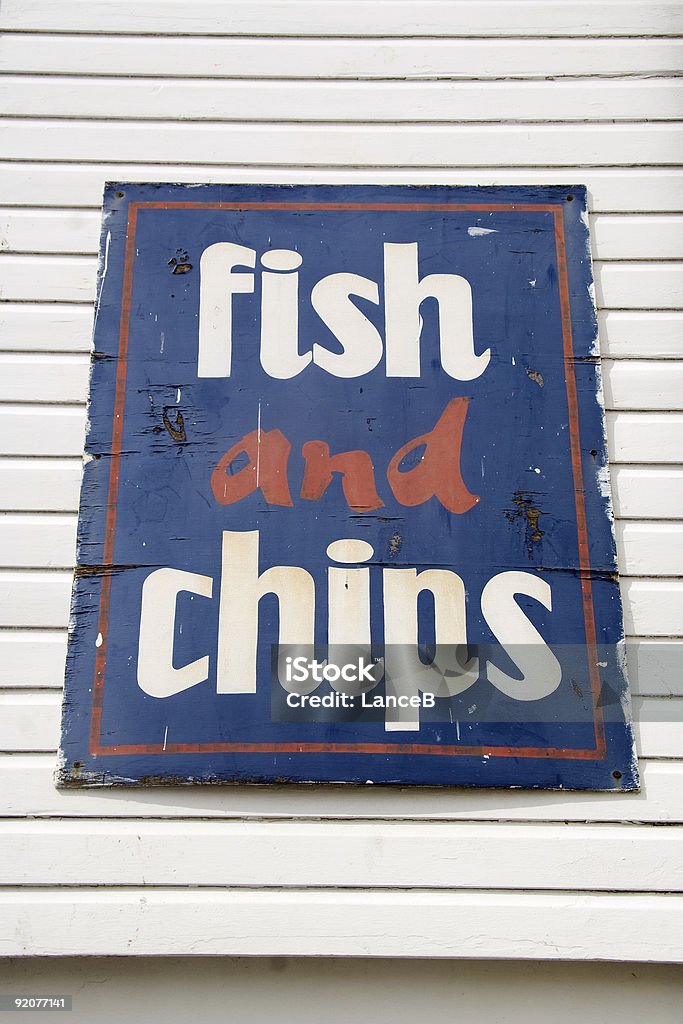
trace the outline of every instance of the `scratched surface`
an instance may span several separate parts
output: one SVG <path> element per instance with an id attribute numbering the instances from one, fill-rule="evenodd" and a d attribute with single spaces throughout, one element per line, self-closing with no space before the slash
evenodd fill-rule
<path id="1" fill-rule="evenodd" d="M 585 195 L 583 187 L 327 187 L 124 185 L 106 187 L 93 363 L 58 782 L 65 785 L 242 781 L 336 782 L 628 789 L 638 786 L 619 645 L 623 631 L 610 503 Z M 399 569 L 447 569 L 457 573 L 465 585 L 468 644 L 495 644 L 480 601 L 490 578 L 510 570 L 534 574 L 552 587 L 552 609 L 524 595 L 515 600 L 549 646 L 567 653 L 561 683 L 551 695 L 525 705 L 493 690 L 484 669 L 465 694 L 440 699 L 438 716 L 425 714 L 417 730 L 388 732 L 377 714 L 298 716 L 277 714 L 270 648 L 278 639 L 278 604 L 272 596 L 261 600 L 256 693 L 217 693 L 217 646 L 222 532 L 259 531 L 259 571 L 275 566 L 302 566 L 316 581 L 315 640 L 327 643 L 327 547 L 341 538 L 368 542 L 372 643 L 383 643 L 383 572 Z M 315 342 L 338 354 L 342 348 L 309 304 L 311 289 L 325 275 L 353 272 L 379 284 L 380 303 L 357 298 L 355 304 L 383 337 L 383 243 L 418 243 L 420 274 L 459 274 L 471 284 L 475 351 L 491 350 L 490 363 L 478 378 L 462 382 L 443 372 L 436 300 L 423 302 L 420 377 L 387 377 L 384 360 L 362 376 L 341 379 L 312 364 L 290 380 L 273 379 L 260 366 L 260 293 L 234 296 L 232 373 L 216 379 L 197 376 L 201 254 L 215 242 L 236 242 L 262 253 L 275 248 L 300 252 L 299 347 L 303 353 Z M 177 669 L 208 655 L 207 679 L 173 696 L 151 697 L 138 683 L 142 583 L 162 566 L 212 578 L 212 598 L 180 591 L 175 610 L 172 665 Z M 459 460 L 445 461 L 472 500 L 452 512 L 435 496 L 411 506 L 399 500 L 389 480 L 391 459 L 411 440 L 430 433 L 454 399 L 464 411 Z M 291 446 L 283 486 L 290 503 L 277 503 L 261 487 L 228 505 L 217 500 L 216 472 L 236 479 L 249 457 L 223 458 L 244 436 L 278 431 Z M 333 453 L 366 451 L 373 466 L 377 502 L 350 503 L 337 474 L 320 494 L 303 486 L 306 444 L 324 442 Z M 419 600 L 419 635 L 425 659 L 434 640 L 433 605 Z M 418 449 L 399 465 L 403 475 L 415 468 Z M 239 578 L 222 582 L 239 592 Z"/>

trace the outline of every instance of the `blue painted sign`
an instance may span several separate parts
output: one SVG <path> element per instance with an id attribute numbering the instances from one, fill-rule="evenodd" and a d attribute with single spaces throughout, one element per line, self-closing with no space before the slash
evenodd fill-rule
<path id="1" fill-rule="evenodd" d="M 623 628 L 615 556 L 584 187 L 181 186 L 120 184 L 106 187 L 84 472 L 58 783 L 65 785 L 200 782 L 357 782 L 630 790 L 637 787 L 623 660 Z"/>

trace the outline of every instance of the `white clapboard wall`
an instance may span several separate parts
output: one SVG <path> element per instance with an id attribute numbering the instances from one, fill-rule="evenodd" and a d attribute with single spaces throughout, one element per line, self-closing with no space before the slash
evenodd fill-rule
<path id="1" fill-rule="evenodd" d="M 670 645 L 683 635 L 683 154 L 679 122 L 683 117 L 683 5 L 651 0 L 422 0 L 134 0 L 3 0 L 0 98 L 0 954 L 258 954 L 676 961 L 683 956 L 683 677 L 671 668 Z M 663 653 L 633 658 L 631 669 L 643 788 L 637 795 L 511 791 L 249 788 L 57 791 L 53 785 L 80 475 L 101 194 L 104 180 L 208 182 L 585 183 L 589 189 L 611 463 L 627 632 L 635 645 L 653 637 Z"/>

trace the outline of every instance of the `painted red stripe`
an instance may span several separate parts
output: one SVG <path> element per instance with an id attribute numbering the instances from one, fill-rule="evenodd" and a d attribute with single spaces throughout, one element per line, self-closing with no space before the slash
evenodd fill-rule
<path id="1" fill-rule="evenodd" d="M 537 212 L 553 212 L 559 208 L 556 204 L 532 204 L 514 203 L 484 204 L 386 203 L 369 204 L 365 203 L 308 203 L 279 201 L 261 202 L 238 201 L 234 202 L 195 202 L 189 201 L 167 202 L 155 201 L 132 204 L 142 209 L 202 209 L 225 210 L 312 211 L 357 211 L 370 210 L 374 211 L 443 212 L 497 212 L 514 211 Z"/>
<path id="2" fill-rule="evenodd" d="M 596 746 L 602 758 L 606 752 L 603 712 L 599 704 L 600 684 L 596 633 L 592 593 L 590 556 L 585 505 L 577 390 L 574 364 L 571 316 L 562 206 L 558 207 L 554 215 L 560 301 L 563 331 L 564 357 L 570 424 L 570 443 L 573 473 L 583 607 L 587 647 L 587 658 L 593 703 Z"/>
<path id="3" fill-rule="evenodd" d="M 595 750 L 577 749 L 466 746 L 423 744 L 330 743 L 318 742 L 312 743 L 291 741 L 276 743 L 197 743 L 175 744 L 133 744 L 98 748 L 94 753 L 110 755 L 230 753 L 314 753 L 370 754 L 383 755 L 387 754 L 441 756 L 516 757 L 541 759 L 554 758 L 590 760 L 601 759 Z"/>
<path id="4" fill-rule="evenodd" d="M 109 480 L 103 558 L 103 566 L 113 566 L 117 508 L 123 428 L 130 318 L 137 219 L 137 204 L 130 204 L 128 212 L 119 340 L 115 392 Z M 100 743 L 103 696 L 106 664 L 107 637 L 111 589 L 111 574 L 104 574 L 102 580 L 99 613 L 98 630 L 101 641 L 96 654 L 93 690 L 90 741 L 91 753 L 95 753 Z"/>

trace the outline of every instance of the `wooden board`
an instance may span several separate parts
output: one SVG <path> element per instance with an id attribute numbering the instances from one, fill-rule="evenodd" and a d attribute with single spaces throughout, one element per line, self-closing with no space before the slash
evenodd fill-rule
<path id="1" fill-rule="evenodd" d="M 55 862 L 62 865 L 61 881 L 64 886 L 222 886 L 273 889 L 288 888 L 379 889 L 414 888 L 449 890 L 479 889 L 609 891 L 680 892 L 683 884 L 683 844 L 674 828 L 561 825 L 496 823 L 398 822 L 136 822 L 131 821 L 6 822 L 0 824 L 0 841 L 5 852 L 0 870 L 0 886 L 40 886 L 50 883 Z M 506 856 L 501 864 L 500 846 L 506 847 Z"/>
<path id="2" fill-rule="evenodd" d="M 296 787 L 289 786 L 215 787 L 154 787 L 147 790 L 130 787 L 114 787 L 96 790 L 56 790 L 53 782 L 54 760 L 52 753 L 0 755 L 0 781 L 6 794 L 6 815 L 16 818 L 30 814 L 38 818 L 87 819 L 152 819 L 277 821 L 290 819 L 313 820 L 389 820 L 448 821 L 455 820 L 587 822 L 642 822 L 683 823 L 683 762 L 662 760 L 641 761 L 641 789 L 640 793 L 606 794 L 515 790 L 452 790 L 379 787 Z"/>
<path id="3" fill-rule="evenodd" d="M 267 132 L 259 125 L 155 122 L 153 132 L 145 122 L 119 122 L 100 119 L 86 122 L 20 118 L 0 120 L 0 146 L 16 160 L 86 162 L 93 159 L 93 136 L 97 137 L 98 162 L 151 163 L 163 152 L 165 162 L 222 165 L 247 164 L 275 166 L 302 164 L 311 166 L 426 167 L 474 167 L 496 165 L 503 167 L 571 166 L 579 152 L 582 166 L 642 165 L 646 153 L 648 166 L 677 166 L 680 162 L 679 133 L 677 127 L 668 123 L 608 124 L 539 124 L 531 133 L 526 125 L 366 125 L 270 124 Z M 574 181 L 584 176 L 575 172 Z"/>
<path id="4" fill-rule="evenodd" d="M 683 88 L 674 78 L 641 82 L 625 80 L 544 82 L 426 82 L 406 84 L 398 91 L 392 83 L 227 81 L 143 79 L 138 80 L 40 76 L 36 78 L 9 75 L 0 80 L 0 102 L 5 116 L 23 116 L 28 109 L 37 118 L 100 118 L 102 109 L 110 110 L 111 121 L 170 121 L 332 123 L 468 122 L 617 121 L 641 119 L 657 122 L 677 120 L 683 115 Z"/>
<path id="5" fill-rule="evenodd" d="M 43 630 L 24 631 L 14 629 L 0 632 L 0 688 L 11 690 L 61 689 L 63 685 L 67 636 L 65 631 L 60 632 Z M 626 654 L 631 692 L 635 696 L 683 696 L 683 674 L 680 667 L 683 662 L 683 639 L 645 639 L 631 636 L 626 638 Z"/>
<path id="6" fill-rule="evenodd" d="M 95 343 L 98 354 L 90 378 L 88 450 L 81 504 L 81 531 L 73 603 L 74 624 L 67 667 L 67 687 L 63 736 L 64 765 L 59 779 L 65 784 L 101 785 L 103 763 L 107 772 L 104 781 L 127 779 L 173 781 L 189 772 L 203 781 L 269 780 L 284 777 L 297 781 L 362 781 L 424 784 L 533 785 L 610 789 L 635 787 L 631 734 L 616 697 L 606 713 L 597 698 L 602 686 L 622 694 L 626 685 L 615 644 L 623 634 L 606 480 L 598 468 L 607 461 L 600 380 L 593 366 L 596 339 L 584 188 L 560 187 L 485 190 L 353 188 L 283 189 L 271 186 L 254 188 L 108 185 L 105 200 Z M 355 266 L 372 276 L 350 278 L 362 297 L 377 275 L 376 264 L 367 261 L 376 249 L 384 263 L 384 298 L 375 301 L 385 306 L 384 336 L 357 307 L 354 312 L 380 345 L 367 364 L 368 341 L 362 343 L 362 364 L 355 365 L 355 325 L 328 326 L 343 347 L 341 357 L 316 344 L 311 358 L 332 378 L 318 395 L 315 377 L 295 384 L 306 389 L 312 435 L 330 437 L 334 450 L 348 448 L 349 440 L 335 440 L 331 432 L 341 411 L 346 424 L 356 421 L 378 438 L 357 438 L 377 454 L 355 454 L 353 460 L 365 459 L 373 482 L 370 496 L 368 478 L 350 476 L 351 468 L 345 469 L 343 497 L 330 493 L 320 511 L 296 504 L 289 495 L 277 497 L 268 482 L 275 471 L 280 489 L 290 486 L 287 466 L 272 470 L 270 439 L 261 453 L 259 421 L 254 483 L 242 494 L 239 473 L 234 479 L 239 493 L 228 494 L 231 474 L 215 468 L 225 446 L 226 431 L 233 447 L 224 458 L 228 469 L 244 443 L 231 434 L 240 418 L 249 425 L 254 408 L 263 409 L 300 445 L 301 416 L 290 417 L 292 403 L 282 383 L 302 373 L 310 359 L 296 354 L 294 366 L 271 365 L 268 353 L 269 317 L 267 301 L 270 276 L 263 279 L 260 361 L 246 354 L 241 369 L 250 379 L 236 388 L 231 380 L 205 382 L 203 378 L 232 378 L 232 327 L 228 328 L 227 363 L 205 366 L 205 311 L 219 309 L 223 298 L 207 299 L 207 258 L 231 248 L 230 238 L 249 239 L 253 236 L 260 252 L 278 242 L 275 261 L 292 251 L 297 268 L 301 262 L 300 245 L 325 267 L 330 248 L 337 254 L 329 267 Z M 390 626 L 401 619 L 389 607 L 392 580 L 406 577 L 392 568 L 393 553 L 383 554 L 387 520 L 401 546 L 400 566 L 440 566 L 438 578 L 456 579 L 463 590 L 463 637 L 465 628 L 465 586 L 470 597 L 467 637 L 472 644 L 482 627 L 496 638 L 502 630 L 509 644 L 516 637 L 539 637 L 535 627 L 527 633 L 488 623 L 487 595 L 491 577 L 511 585 L 510 569 L 520 590 L 540 600 L 537 584 L 544 588 L 541 604 L 557 613 L 546 624 L 558 674 L 542 673 L 542 694 L 534 691 L 522 708 L 499 709 L 496 698 L 489 717 L 472 716 L 472 708 L 452 699 L 479 683 L 469 696 L 474 709 L 493 685 L 515 704 L 517 687 L 498 686 L 499 675 L 482 654 L 481 667 L 464 686 L 438 695 L 447 701 L 436 706 L 427 683 L 424 700 L 435 710 L 433 717 L 390 711 L 397 706 L 407 710 L 406 696 L 395 697 L 391 650 L 412 635 L 408 624 L 392 635 Z M 268 640 L 258 622 L 258 597 L 254 606 L 254 654 L 239 649 L 241 635 L 250 633 L 246 625 L 227 641 L 223 636 L 232 584 L 222 584 L 217 638 L 209 617 L 202 617 L 201 645 L 208 650 L 217 641 L 218 658 L 209 655 L 201 663 L 211 685 L 184 694 L 207 679 L 193 676 L 200 662 L 195 660 L 189 672 L 175 666 L 189 655 L 155 653 L 152 682 L 146 678 L 147 620 L 159 612 L 149 589 L 183 562 L 185 578 L 198 557 L 213 559 L 210 536 L 223 537 L 222 569 L 211 569 L 212 576 L 204 575 L 200 596 L 211 597 L 215 573 L 232 580 L 230 544 L 259 542 L 258 565 L 274 564 L 286 544 L 291 562 L 275 571 L 290 581 L 280 595 L 280 624 Z M 359 714 L 292 713 L 291 708 L 307 708 L 307 701 L 291 704 L 290 686 L 274 687 L 270 672 L 270 644 L 335 641 L 332 637 L 375 637 L 381 620 L 386 649 L 386 703 L 383 683 Z M 416 471 L 423 476 L 430 464 L 426 454 L 418 471 L 395 469 L 411 449 L 430 440 L 441 427 L 432 425 L 432 404 L 444 405 L 440 390 L 445 382 L 447 409 L 471 407 L 479 413 L 477 434 L 488 437 L 490 409 L 498 409 L 499 388 L 510 405 L 509 417 L 522 417 L 511 434 L 524 440 L 506 448 L 497 423 L 469 474 L 480 481 L 487 498 L 480 517 L 464 516 L 479 500 L 461 487 L 458 498 L 441 492 L 441 483 L 408 495 L 401 490 Z M 424 362 L 393 364 L 391 258 L 418 250 L 419 246 L 431 253 L 428 265 L 449 268 L 449 273 L 425 278 L 441 310 L 436 335 L 418 322 L 410 344 L 424 348 L 430 335 L 441 354 L 428 371 Z M 368 601 L 367 626 L 347 625 L 338 633 L 333 595 L 328 599 L 328 629 L 321 634 L 314 613 L 299 609 L 301 580 L 331 586 L 336 576 L 316 552 L 318 548 L 334 560 L 336 537 L 373 538 L 363 549 L 387 595 L 381 600 L 372 596 L 369 571 L 361 570 Z M 6 521 L 7 545 L 0 557 L 21 568 L 39 551 L 51 568 L 70 564 L 73 550 L 68 550 L 69 522 L 54 519 L 49 528 L 57 540 L 31 543 L 31 524 L 12 516 Z M 480 348 L 488 336 L 500 338 L 482 355 L 475 355 L 474 320 L 470 345 L 477 368 L 449 362 L 448 344 L 462 346 L 463 332 L 448 333 L 444 289 L 463 285 L 486 319 L 475 323 Z M 318 315 L 311 322 L 303 291 L 288 313 L 283 306 L 278 315 L 278 333 L 289 315 L 295 316 L 297 337 L 300 317 L 305 337 L 314 337 L 320 321 L 328 323 L 316 302 L 321 288 L 340 285 L 339 274 L 333 274 L 312 292 L 311 304 Z M 187 505 L 183 482 L 177 481 L 179 442 L 189 445 L 187 459 L 208 459 L 212 492 L 207 499 L 202 490 L 207 468 L 188 461 L 189 474 L 201 474 L 189 494 L 206 499 L 198 509 Z M 662 571 L 661 539 L 637 532 L 619 537 L 633 565 L 651 560 L 654 569 Z M 523 333 L 511 333 L 508 305 L 503 316 L 489 294 L 497 275 L 508 275 L 518 318 L 527 325 Z M 38 389 L 59 388 L 54 369 L 72 375 L 86 364 L 77 357 L 57 356 L 51 373 L 41 378 L 39 355 L 28 357 Z M 514 526 L 536 493 L 547 494 L 553 513 L 534 509 L 534 525 L 523 540 Z M 245 504 L 233 510 L 231 533 L 216 506 L 236 504 L 256 491 L 256 533 L 237 529 L 254 522 Z M 293 540 L 292 515 L 285 519 L 274 506 L 293 507 L 309 543 L 299 554 Z M 21 357 L 7 356 L 8 399 L 17 398 L 11 389 L 15 380 L 25 380 Z M 422 547 L 442 532 L 443 522 L 431 520 L 441 507 L 454 517 L 439 549 Z M 578 666 L 561 668 L 555 656 L 563 645 L 574 645 L 569 656 L 581 660 Z M 432 479 L 447 480 L 452 491 L 461 471 L 442 466 Z M 318 502 L 332 480 L 308 494 L 307 474 L 298 497 Z M 429 618 L 416 609 L 404 613 L 407 623 L 415 617 L 415 629 L 425 629 Z M 349 378 L 362 377 L 362 387 L 340 391 L 334 378 Z M 481 389 L 471 382 L 483 374 L 492 352 L 494 371 Z M 596 630 L 604 649 L 600 671 L 591 649 Z M 421 238 L 421 242 L 376 245 L 380 229 L 382 238 Z M 292 603 L 297 609 L 297 627 L 288 634 L 286 610 Z M 414 690 L 420 665 L 411 669 L 401 686 Z M 145 699 L 141 693 L 167 700 L 143 704 L 130 723 L 131 709 Z M 295 279 L 298 288 L 314 288 L 305 268 Z M 190 338 L 197 327 L 197 300 L 199 304 L 199 364 L 195 365 L 197 348 Z M 376 475 L 384 462 L 393 498 Z M 547 723 L 529 728 L 529 722 L 560 722 L 554 739 L 541 739 L 554 731 Z M 233 250 L 251 266 L 257 250 Z M 436 611 L 436 644 L 443 643 L 440 612 Z M 349 489 L 352 482 L 366 489 L 358 502 Z M 261 706 L 269 687 L 272 694 L 270 711 L 265 714 Z M 385 708 L 384 718 L 363 714 L 370 707 Z M 163 424 L 156 426 L 157 406 L 163 395 Z M 180 731 L 174 718 L 180 705 L 186 706 Z M 457 393 L 467 397 L 453 399 L 452 380 L 465 384 Z M 388 431 L 390 421 L 404 442 L 402 448 Z M 577 495 L 576 502 L 561 508 L 564 493 Z M 362 230 L 367 230 L 368 246 L 357 251 Z M 168 410 L 183 429 L 168 429 Z M 175 621 L 180 604 L 161 613 Z M 117 688 L 105 690 L 105 678 L 117 677 Z M 594 696 L 579 707 L 576 694 L 583 702 L 582 687 Z M 224 659 L 235 658 L 235 666 L 225 676 Z M 532 570 L 545 573 L 555 569 L 552 584 Z M 285 359 L 287 347 L 279 341 L 277 360 Z M 230 403 L 229 420 L 220 422 L 227 399 Z M 250 609 L 246 582 L 241 607 Z M 325 408 L 324 424 L 317 424 L 317 410 Z M 386 505 L 387 514 L 363 516 Z M 412 394 L 414 389 L 435 391 L 432 396 Z M 340 372 L 330 358 L 344 361 L 346 367 Z M 548 531 L 548 547 L 535 547 Z M 242 279 L 251 294 L 254 276 Z M 195 538 L 191 533 L 200 519 L 204 524 Z M 160 625 L 155 626 L 154 645 L 160 643 Z M 320 706 L 321 694 L 311 698 L 311 707 Z M 305 459 L 317 442 L 302 447 Z M 458 527 L 460 542 L 455 545 L 451 531 Z M 189 628 L 191 644 L 201 635 Z M 443 749 L 449 759 L 432 760 Z M 261 260 L 267 268 L 271 257 L 266 251 Z M 181 393 L 198 394 L 181 403 Z M 405 444 L 420 425 L 417 440 Z M 542 331 L 544 341 L 540 348 L 535 339 Z M 473 608 L 478 593 L 481 615 Z M 278 437 L 267 426 L 265 438 Z M 172 649 L 188 641 L 171 640 Z M 411 756 L 400 761 L 395 758 L 405 751 Z M 163 525 L 173 509 L 173 523 Z M 590 589 L 577 581 L 591 579 Z M 405 414 L 398 417 L 397 408 L 405 406 Z M 130 655 L 119 665 L 124 649 Z M 482 544 L 487 556 L 476 554 Z M 181 236 L 187 248 L 177 248 Z M 215 489 L 219 471 L 220 496 Z M 415 509 L 410 515 L 399 506 Z M 517 511 L 507 511 L 511 500 Z M 150 599 L 155 610 L 146 612 Z M 388 732 L 408 735 L 385 737 Z M 8 260 L 35 259 L 16 256 Z M 386 345 L 386 365 L 381 359 Z M 268 517 L 261 519 L 261 505 Z"/>
<path id="7" fill-rule="evenodd" d="M 342 169 L 323 164 L 314 167 L 297 165 L 241 166 L 231 161 L 228 166 L 174 163 L 167 160 L 161 147 L 149 163 L 102 162 L 99 158 L 83 163 L 64 164 L 24 160 L 0 161 L 0 186 L 3 204 L 21 207 L 100 209 L 105 181 L 230 182 L 268 181 L 276 184 L 283 183 L 472 184 L 565 184 L 578 181 L 588 186 L 591 212 L 674 212 L 683 210 L 683 173 L 678 169 L 635 166 L 601 167 L 568 164 L 562 167 L 496 167 L 495 159 L 490 167 L 435 167 L 428 170 L 412 167 L 391 167 L 388 163 L 371 167 L 346 166 Z"/>
<path id="8" fill-rule="evenodd" d="M 44 690 L 33 691 L 0 692 L 0 751 L 39 751 L 52 752 L 57 750 L 59 738 L 59 723 L 62 698 L 60 694 Z M 634 699 L 634 724 L 638 757 L 683 758 L 683 699 L 674 698 L 638 697 Z M 88 782 L 99 781 L 103 784 L 111 784 L 111 777 L 105 776 L 103 767 L 101 778 L 93 775 Z M 119 774 L 119 780 L 125 779 L 125 774 Z"/>
<path id="9" fill-rule="evenodd" d="M 399 0 L 378 4 L 368 0 L 355 3 L 353 27 L 349 22 L 348 4 L 341 0 L 329 0 L 318 6 L 302 0 L 269 0 L 256 4 L 247 0 L 234 0 L 228 6 L 220 0 L 200 0 L 189 7 L 180 0 L 148 0 L 142 7 L 133 0 L 101 0 L 95 5 L 84 5 L 76 0 L 55 5 L 48 0 L 4 0 L 1 25 L 5 29 L 121 34 L 228 36 L 252 35 L 263 36 L 461 36 L 675 36 L 683 27 L 680 7 L 677 3 L 624 0 L 616 4 L 607 0 L 577 0 L 568 6 L 519 0 L 513 6 L 505 0 L 482 0 L 474 5 L 466 0 L 423 0 L 418 9 Z"/>
<path id="10" fill-rule="evenodd" d="M 587 947 L 593 960 L 654 960 L 677 963 L 683 955 L 680 927 L 681 895 L 559 894 L 401 891 L 386 893 L 367 891 L 344 892 L 169 889 L 95 890 L 66 888 L 52 891 L 15 890 L 1 894 L 0 952 L 7 957 L 24 954 L 28 932 L 33 955 L 59 955 L 66 948 L 75 956 L 128 955 L 134 941 L 136 955 L 395 956 L 407 957 L 584 959 Z"/>
<path id="11" fill-rule="evenodd" d="M 386 80 L 540 78 L 678 75 L 683 57 L 683 45 L 679 39 L 623 39 L 617 47 L 611 39 L 473 38 L 466 40 L 455 38 L 314 39 L 261 37 L 184 38 L 92 35 L 86 36 L 29 32 L 5 35 L 0 68 L 6 72 L 148 78 L 153 75 L 173 79 L 191 77 L 203 79 L 314 79 Z"/>
<path id="12" fill-rule="evenodd" d="M 0 248 L 7 252 L 19 253 L 74 254 L 96 254 L 98 250 L 100 227 L 100 218 L 97 212 L 62 209 L 58 210 L 5 208 L 0 210 Z M 595 215 L 591 217 L 594 257 L 599 260 L 652 259 L 679 259 L 683 257 L 683 216 L 668 215 Z"/>
<path id="13" fill-rule="evenodd" d="M 4 568 L 70 568 L 74 565 L 76 550 L 76 515 L 16 515 L 0 513 L 0 566 Z M 618 522 L 616 530 L 619 568 L 623 576 L 683 576 L 683 524 L 670 522 L 662 523 L 628 522 Z M 0 464 L 0 481 L 2 469 Z"/>
<path id="14" fill-rule="evenodd" d="M 95 301 L 96 260 L 90 257 L 45 255 L 0 255 L 0 272 L 2 276 L 0 295 L 7 300 L 89 303 Z M 598 306 L 603 309 L 634 309 L 667 310 L 676 309 L 683 301 L 683 263 L 670 262 L 660 266 L 649 263 L 595 262 L 595 281 Z"/>

